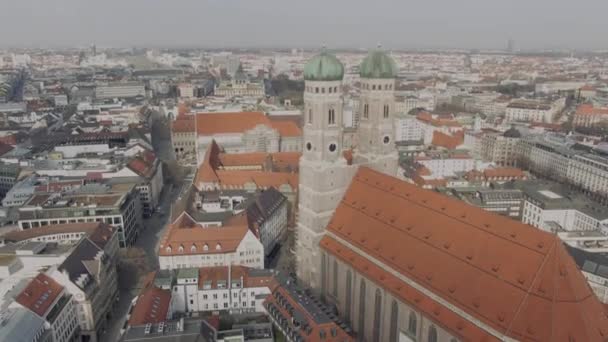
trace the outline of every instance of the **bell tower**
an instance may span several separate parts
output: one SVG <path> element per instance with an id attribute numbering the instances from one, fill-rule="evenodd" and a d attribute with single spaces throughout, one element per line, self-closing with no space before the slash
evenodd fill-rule
<path id="1" fill-rule="evenodd" d="M 370 52 L 362 62 L 360 68 L 361 86 L 360 105 L 359 103 L 360 118 L 358 131 L 359 135 L 358 156 L 361 163 L 384 173 L 395 176 L 398 168 L 398 155 L 395 145 L 394 138 L 395 134 L 394 119 L 395 102 L 394 95 L 395 80 L 398 73 L 398 69 L 394 60 L 379 49 Z"/>
<path id="2" fill-rule="evenodd" d="M 321 256 L 319 246 L 319 242 L 324 235 L 326 227 L 354 174 L 355 170 L 343 156 L 342 138 L 343 132 L 342 122 L 343 110 L 342 83 L 344 68 L 342 64 L 335 56 L 323 51 L 308 62 L 304 69 L 305 88 L 304 99 L 303 154 L 300 160 L 299 177 L 299 197 L 296 247 L 297 276 L 311 288 L 320 289 Z"/>

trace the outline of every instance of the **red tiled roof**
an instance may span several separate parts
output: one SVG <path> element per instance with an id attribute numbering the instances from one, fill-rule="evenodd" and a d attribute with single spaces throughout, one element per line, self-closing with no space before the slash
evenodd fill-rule
<path id="1" fill-rule="evenodd" d="M 246 224 L 231 224 L 220 227 L 204 227 L 192 219 L 188 214 L 184 212 L 168 227 L 167 231 L 161 240 L 158 254 L 162 256 L 230 253 L 236 251 L 237 248 L 249 229 Z M 195 249 L 191 249 L 194 245 Z"/>
<path id="2" fill-rule="evenodd" d="M 240 112 L 236 113 L 201 113 L 197 114 L 196 123 L 196 130 L 199 135 L 209 135 L 225 133 L 242 133 L 253 128 L 258 125 L 262 124 L 277 130 L 281 136 L 290 137 L 303 135 L 301 129 L 294 123 L 290 121 L 274 121 L 270 119 L 262 112 Z"/>
<path id="3" fill-rule="evenodd" d="M 509 167 L 504 167 L 502 168 L 488 168 L 483 171 L 485 178 L 505 177 L 514 178 L 524 178 L 525 176 L 524 172 L 521 169 Z"/>
<path id="4" fill-rule="evenodd" d="M 172 122 L 171 128 L 172 132 L 187 133 L 193 133 L 196 131 L 195 120 L 194 115 L 185 115 L 183 116 L 178 116 L 176 120 Z"/>
<path id="5" fill-rule="evenodd" d="M 126 166 L 140 176 L 145 178 L 149 178 L 153 176 L 155 169 L 155 165 L 156 157 L 154 153 L 150 151 L 145 151 L 145 152 L 133 158 Z"/>
<path id="6" fill-rule="evenodd" d="M 282 137 L 297 137 L 302 136 L 302 130 L 294 122 L 290 121 L 280 121 L 270 120 L 270 126 L 278 131 Z"/>
<path id="7" fill-rule="evenodd" d="M 221 154 L 218 146 L 213 139 L 206 152 L 203 162 L 198 168 L 194 184 L 198 189 L 202 189 L 201 183 L 214 183 L 221 187 L 224 186 L 235 186 L 239 187 L 251 182 L 255 183 L 257 187 L 264 188 L 273 187 L 278 188 L 284 184 L 288 184 L 295 189 L 298 185 L 298 174 L 291 172 L 281 172 L 250 170 L 223 170 L 220 168 L 222 164 L 222 159 L 231 162 L 229 166 L 242 165 L 252 161 L 259 162 L 262 156 L 258 154 L 247 154 L 242 158 L 238 155 L 233 155 Z M 275 155 L 286 163 L 293 163 L 296 158 L 296 154 L 271 154 L 271 160 Z"/>
<path id="8" fill-rule="evenodd" d="M 16 299 L 17 302 L 26 308 L 30 310 L 39 316 L 44 317 L 47 312 L 63 290 L 63 287 L 53 279 L 42 273 L 39 273 L 35 278 L 31 280 L 24 290 L 20 292 Z"/>
<path id="9" fill-rule="evenodd" d="M 582 104 L 577 108 L 576 115 L 608 115 L 608 108 L 596 107 L 595 107 L 591 104 Z"/>
<path id="10" fill-rule="evenodd" d="M 473 325 L 460 315 L 455 315 L 444 303 L 454 306 L 501 334 L 523 341 L 600 341 L 608 338 L 608 318 L 603 307 L 557 236 L 439 194 L 421 189 L 392 177 L 361 167 L 327 227 L 329 233 L 322 239 L 321 246 L 339 257 L 350 249 L 356 254 L 343 260 L 356 267 L 360 256 L 371 271 L 373 266 L 390 268 L 400 276 L 413 281 L 437 297 L 437 305 L 424 293 L 412 296 L 405 281 L 398 279 L 394 286 L 407 289 L 401 298 L 425 313 L 425 302 L 432 306 L 431 318 L 465 340 L 476 341 L 489 333 Z M 371 273 L 370 279 L 384 286 L 388 278 L 379 273 Z M 347 248 L 340 240 L 353 246 Z M 364 252 L 376 261 L 366 258 Z"/>
<path id="11" fill-rule="evenodd" d="M 149 274 L 144 281 L 144 286 L 139 296 L 129 319 L 129 325 L 134 326 L 148 324 L 155 324 L 166 321 L 169 309 L 171 298 L 171 290 L 163 290 L 154 286 L 153 282 L 154 278 L 154 273 Z"/>
<path id="12" fill-rule="evenodd" d="M 432 145 L 443 147 L 449 149 L 455 149 L 464 143 L 464 136 L 460 135 L 449 135 L 439 131 L 434 131 L 433 134 Z"/>
<path id="13" fill-rule="evenodd" d="M 256 125 L 263 124 L 269 125 L 269 119 L 261 112 L 240 112 L 236 113 L 211 113 L 197 114 L 196 123 L 196 130 L 199 135 L 210 135 L 222 133 L 241 133 L 247 130 L 254 128 Z"/>

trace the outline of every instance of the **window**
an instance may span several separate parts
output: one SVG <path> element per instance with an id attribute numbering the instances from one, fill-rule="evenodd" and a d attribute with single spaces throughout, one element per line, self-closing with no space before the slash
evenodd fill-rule
<path id="1" fill-rule="evenodd" d="M 319 88 L 317 87 L 315 87 L 315 93 L 319 93 Z"/>
<path id="2" fill-rule="evenodd" d="M 397 302 L 393 299 L 391 306 L 390 327 L 390 335 L 389 340 L 392 341 L 397 341 L 398 318 L 398 306 Z"/>
<path id="3" fill-rule="evenodd" d="M 308 116 L 308 123 L 311 124 L 312 124 L 312 109 L 309 109 Z"/>
<path id="4" fill-rule="evenodd" d="M 376 90 L 376 85 L 372 85 L 372 90 Z"/>
<path id="5" fill-rule="evenodd" d="M 376 289 L 375 300 L 374 316 L 373 335 L 373 342 L 380 342 L 380 326 L 382 299 L 382 295 L 380 289 Z"/>
<path id="6" fill-rule="evenodd" d="M 255 301 L 251 301 L 251 306 L 254 307 L 255 305 Z"/>
<path id="7" fill-rule="evenodd" d="M 365 336 L 365 321 L 366 317 L 365 316 L 366 288 L 366 284 L 364 279 L 361 279 L 360 284 L 360 289 L 359 287 L 360 292 L 359 301 L 359 313 L 358 332 L 361 336 Z"/>
<path id="8" fill-rule="evenodd" d="M 334 125 L 335 123 L 335 110 L 333 109 L 329 109 L 328 120 L 328 124 L 330 125 Z"/>
<path id="9" fill-rule="evenodd" d="M 437 342 L 437 331 L 435 327 L 433 326 L 431 326 L 429 327 L 428 342 Z"/>
<path id="10" fill-rule="evenodd" d="M 309 141 L 306 145 L 306 149 L 309 151 L 313 150 L 312 149 L 312 145 Z"/>
<path id="11" fill-rule="evenodd" d="M 326 268 L 327 261 L 327 257 L 325 253 L 322 253 L 321 266 L 321 295 L 324 296 L 326 291 L 327 271 L 327 266 Z"/>
<path id="12" fill-rule="evenodd" d="M 416 314 L 413 312 L 411 312 L 409 318 L 408 327 L 408 331 L 412 336 L 416 336 L 417 332 L 417 321 Z"/>
<path id="13" fill-rule="evenodd" d="M 333 143 L 329 145 L 329 151 L 331 152 L 335 152 L 337 148 L 337 145 L 334 143 Z"/>
<path id="14" fill-rule="evenodd" d="M 369 106 L 368 104 L 364 104 L 363 113 L 364 118 L 367 119 L 369 114 Z"/>
<path id="15" fill-rule="evenodd" d="M 338 88 L 336 85 L 334 88 L 334 93 L 337 93 L 338 92 Z"/>
<path id="16" fill-rule="evenodd" d="M 334 260 L 333 265 L 333 295 L 336 296 L 337 296 L 337 292 L 338 286 L 337 288 L 338 278 L 338 265 L 336 260 Z"/>
<path id="17" fill-rule="evenodd" d="M 389 117 L 389 105 L 384 105 L 383 117 L 385 118 L 385 119 Z"/>
<path id="18" fill-rule="evenodd" d="M 329 87 L 328 90 L 329 93 L 332 93 L 333 92 L 333 88 L 331 87 Z"/>
<path id="19" fill-rule="evenodd" d="M 351 308 L 352 288 L 352 274 L 350 270 L 347 270 L 346 280 L 345 303 L 345 312 L 344 314 L 345 318 L 345 322 L 350 323 Z"/>

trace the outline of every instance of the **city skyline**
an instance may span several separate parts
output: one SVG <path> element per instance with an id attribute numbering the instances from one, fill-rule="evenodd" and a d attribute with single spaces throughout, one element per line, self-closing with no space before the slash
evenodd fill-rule
<path id="1" fill-rule="evenodd" d="M 125 3 L 112 0 L 101 3 L 83 3 L 73 0 L 60 0 L 50 3 L 37 0 L 26 0 L 17 2 L 6 2 L 0 17 L 0 31 L 11 32 L 0 43 L 3 47 L 62 47 L 88 45 L 94 42 L 99 46 L 124 47 L 138 46 L 231 48 L 242 47 L 284 47 L 313 48 L 325 45 L 333 49 L 352 48 L 370 48 L 380 43 L 388 49 L 425 49 L 429 48 L 506 49 L 509 38 L 514 40 L 516 49 L 606 49 L 601 33 L 604 28 L 601 13 L 608 11 L 608 3 L 589 0 L 584 0 L 577 5 L 584 10 L 586 19 L 571 26 L 571 3 L 561 0 L 548 2 L 543 0 L 532 3 L 520 0 L 496 4 L 473 0 L 455 5 L 443 0 L 411 4 L 385 0 L 370 3 L 358 0 L 327 3 L 318 0 L 296 3 L 273 0 L 250 2 L 240 0 L 226 1 L 181 1 L 178 7 L 171 3 L 152 3 L 136 0 Z"/>

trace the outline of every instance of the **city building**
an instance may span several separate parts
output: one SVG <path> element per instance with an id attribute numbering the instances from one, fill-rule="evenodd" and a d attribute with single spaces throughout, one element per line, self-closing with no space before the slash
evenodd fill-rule
<path id="1" fill-rule="evenodd" d="M 141 205 L 138 192 L 134 184 L 121 184 L 95 192 L 49 193 L 34 194 L 19 210 L 19 218 L 18 225 L 21 230 L 34 229 L 41 227 L 60 224 L 94 222 L 104 222 L 117 228 L 121 248 L 131 246 L 135 241 L 142 227 L 141 218 Z"/>
<path id="2" fill-rule="evenodd" d="M 214 140 L 228 152 L 233 153 L 256 152 L 297 152 L 302 150 L 302 131 L 294 122 L 273 120 L 261 112 L 240 112 L 238 113 L 203 113 L 195 114 L 196 130 L 197 134 L 196 145 L 199 163 L 203 160 L 204 152 Z"/>
<path id="3" fill-rule="evenodd" d="M 590 286 L 598 297 L 598 299 L 604 303 L 608 303 L 608 258 L 604 254 L 587 252 L 583 250 L 569 246 L 566 248 L 587 280 Z"/>
<path id="4" fill-rule="evenodd" d="M 361 168 L 335 211 L 320 244 L 322 257 L 320 291 L 330 302 L 335 303 L 344 321 L 350 323 L 360 339 L 376 341 L 525 340 L 602 340 L 608 325 L 604 305 L 598 300 L 557 236 L 436 193 L 431 192 L 367 168 Z"/>
<path id="5" fill-rule="evenodd" d="M 491 162 L 501 166 L 517 166 L 517 162 L 519 158 L 518 147 L 518 143 L 521 137 L 521 133 L 514 127 L 512 127 L 503 133 L 486 133 L 482 135 L 479 146 L 480 146 L 480 156 L 483 160 Z"/>
<path id="6" fill-rule="evenodd" d="M 577 109 L 574 115 L 572 123 L 574 127 L 591 127 L 598 124 L 608 121 L 608 107 L 595 107 L 591 104 L 581 104 Z"/>
<path id="7" fill-rule="evenodd" d="M 136 82 L 113 82 L 115 83 L 102 84 L 95 86 L 95 98 L 99 100 L 108 99 L 126 99 L 140 97 L 146 97 L 146 92 L 145 87 L 143 84 Z"/>
<path id="8" fill-rule="evenodd" d="M 205 226 L 195 220 L 184 211 L 169 225 L 160 242 L 158 254 L 160 269 L 198 268 L 202 267 L 238 265 L 264 269 L 264 247 L 256 236 L 247 225 L 246 218 L 242 215 L 219 227 L 215 226 Z"/>
<path id="9" fill-rule="evenodd" d="M 264 301 L 264 306 L 272 322 L 289 342 L 303 341 L 329 341 L 334 342 L 355 341 L 354 337 L 350 335 L 351 331 L 328 306 L 324 305 L 320 299 L 309 294 L 294 279 L 290 279 L 279 276 L 270 296 Z"/>
<path id="10" fill-rule="evenodd" d="M 48 325 L 53 342 L 67 342 L 74 341 L 78 334 L 79 330 L 78 321 L 72 295 L 60 284 L 43 273 L 40 273 L 30 281 L 26 287 L 18 294 L 14 302 L 27 309 L 43 319 Z M 17 337 L 14 341 L 18 341 Z"/>
<path id="11" fill-rule="evenodd" d="M 506 109 L 505 116 L 507 121 L 541 122 L 546 123 L 552 123 L 555 115 L 565 107 L 565 98 L 561 98 L 552 102 L 548 102 L 536 100 L 529 100 L 517 99 L 510 102 Z"/>
<path id="12" fill-rule="evenodd" d="M 17 182 L 21 172 L 21 168 L 19 164 L 5 163 L 0 163 L 0 198 L 3 199 L 6 195 Z"/>
<path id="13" fill-rule="evenodd" d="M 205 312 L 216 312 L 223 311 L 231 313 L 265 313 L 262 303 L 271 292 L 274 277 L 271 270 L 256 269 L 240 266 L 224 266 L 181 269 L 177 270 L 171 294 L 172 309 L 174 313 Z"/>
<path id="14" fill-rule="evenodd" d="M 64 286 L 67 292 L 71 294 L 74 300 L 75 309 L 80 329 L 80 334 L 83 341 L 97 341 L 106 327 L 118 294 L 117 264 L 118 260 L 119 239 L 116 230 L 107 225 L 100 225 L 93 233 L 79 242 L 61 264 L 52 268 L 47 274 L 56 281 Z"/>
<path id="15" fill-rule="evenodd" d="M 284 237 L 287 230 L 289 205 L 287 198 L 274 188 L 270 188 L 262 192 L 248 206 L 246 210 L 246 215 L 250 230 L 254 232 L 261 242 L 264 248 L 265 254 L 267 256 L 274 251 L 280 240 Z"/>

